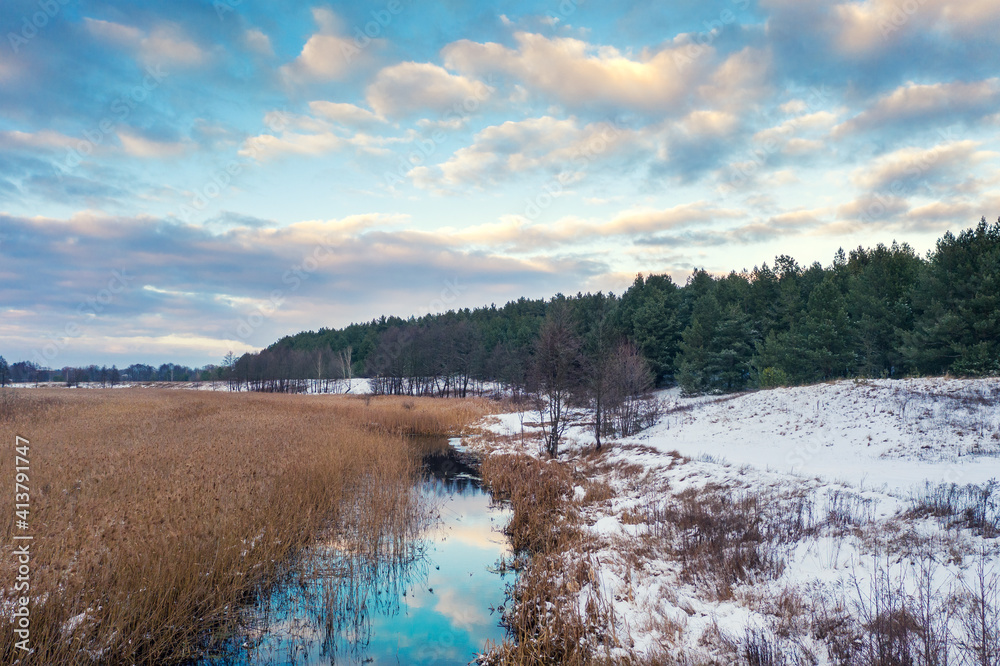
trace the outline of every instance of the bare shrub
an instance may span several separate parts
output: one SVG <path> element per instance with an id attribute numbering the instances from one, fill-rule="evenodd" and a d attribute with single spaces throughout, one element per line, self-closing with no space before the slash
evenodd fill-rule
<path id="1" fill-rule="evenodd" d="M 919 623 L 911 611 L 901 578 L 894 580 L 890 575 L 888 558 L 882 560 L 877 552 L 875 558 L 876 563 L 868 588 L 863 591 L 859 580 L 855 577 L 857 596 L 856 610 L 859 623 L 863 630 L 855 643 L 851 663 L 879 666 L 913 666 L 915 655 L 913 636 L 919 629 Z"/>
<path id="2" fill-rule="evenodd" d="M 923 666 L 948 666 L 952 640 L 950 626 L 953 611 L 950 591 L 934 585 L 937 564 L 929 556 L 922 559 L 919 564 L 915 605 L 913 611 L 917 623 L 916 636 L 918 640 L 917 651 L 917 662 Z"/>
<path id="3" fill-rule="evenodd" d="M 17 418 L 28 419 L 39 415 L 55 406 L 57 402 L 48 395 L 44 395 L 33 389 L 28 390 L 8 388 L 0 388 L 0 422 L 11 422 Z"/>
<path id="4" fill-rule="evenodd" d="M 963 582 L 965 589 L 964 607 L 961 619 L 964 635 L 957 643 L 960 652 L 965 662 L 978 666 L 997 666 L 1000 662 L 1000 582 L 995 571 L 991 572 L 988 567 L 987 553 L 984 549 L 978 559 L 974 573 L 975 577 L 971 583 Z"/>
<path id="5" fill-rule="evenodd" d="M 507 529 L 522 572 L 508 593 L 513 602 L 504 614 L 503 621 L 512 637 L 500 645 L 489 645 L 483 664 L 561 664 L 578 665 L 603 663 L 597 656 L 599 646 L 613 647 L 620 644 L 614 630 L 612 610 L 602 593 L 596 574 L 596 566 L 589 556 L 580 552 L 579 516 L 571 500 L 574 484 L 567 465 L 554 460 L 544 461 L 524 455 L 495 455 L 484 460 L 481 467 L 482 476 L 495 498 L 511 502 L 513 514 Z"/>
<path id="6" fill-rule="evenodd" d="M 572 530 L 573 513 L 566 515 L 566 498 L 572 496 L 573 486 L 572 477 L 564 465 L 556 461 L 542 461 L 528 456 L 515 454 L 489 456 L 482 462 L 481 471 L 484 481 L 495 499 L 509 502 L 513 511 L 512 519 L 505 529 L 515 550 L 533 553 L 546 553 L 557 549 L 561 539 L 572 537 L 566 530 Z"/>
<path id="7" fill-rule="evenodd" d="M 731 598 L 733 586 L 763 577 L 775 578 L 783 571 L 784 561 L 778 552 L 773 521 L 769 520 L 765 500 L 758 493 L 725 489 L 710 492 L 688 489 L 675 496 L 675 501 L 649 504 L 647 519 L 651 537 L 682 564 L 682 580 L 708 582 L 719 599 Z"/>
<path id="8" fill-rule="evenodd" d="M 855 493 L 838 489 L 833 491 L 827 499 L 826 511 L 828 524 L 839 527 L 856 527 L 871 523 L 874 519 L 873 510 L 873 501 L 862 497 Z"/>
<path id="9" fill-rule="evenodd" d="M 786 662 L 785 654 L 776 638 L 764 629 L 747 628 L 741 647 L 741 655 L 748 666 L 784 666 Z"/>
<path id="10" fill-rule="evenodd" d="M 907 515 L 911 517 L 935 517 L 943 527 L 964 527 L 985 538 L 994 538 L 1000 535 L 1000 495 L 997 482 L 992 480 L 983 485 L 970 484 L 962 486 L 955 484 L 935 484 L 928 483 L 911 497 L 911 507 Z"/>

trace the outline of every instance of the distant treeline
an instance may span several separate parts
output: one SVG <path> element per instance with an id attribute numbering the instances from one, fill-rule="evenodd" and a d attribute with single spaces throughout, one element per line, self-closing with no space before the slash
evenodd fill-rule
<path id="1" fill-rule="evenodd" d="M 592 369 L 626 344 L 645 360 L 657 386 L 678 384 L 688 393 L 741 391 L 749 388 L 810 383 L 838 378 L 931 375 L 983 376 L 1000 374 L 1000 221 L 989 225 L 984 218 L 975 228 L 942 237 L 927 257 L 918 256 L 906 243 L 836 252 L 830 265 L 800 266 L 791 256 L 778 256 L 773 264 L 717 277 L 696 269 L 682 287 L 665 275 L 640 275 L 622 295 L 586 293 L 543 300 L 520 299 L 503 305 L 459 310 L 416 318 L 383 317 L 343 328 L 304 332 L 283 338 L 258 354 L 228 355 L 221 365 L 195 369 L 176 365 L 72 368 L 46 371 L 26 361 L 9 366 L 0 357 L 0 381 L 45 381 L 86 382 L 215 380 L 230 382 L 234 388 L 264 391 L 343 390 L 342 378 L 369 376 L 376 393 L 469 396 L 500 385 L 518 391 L 530 389 L 533 370 L 537 370 L 540 332 L 557 311 L 561 323 L 570 322 L 567 342 Z"/>
<path id="2" fill-rule="evenodd" d="M 623 295 L 586 293 L 543 300 L 518 299 L 501 307 L 491 306 L 407 319 L 385 317 L 340 329 L 321 329 L 285 337 L 252 359 L 246 356 L 239 360 L 248 365 L 280 367 L 278 360 L 320 354 L 337 364 L 338 372 L 377 378 L 376 388 L 389 393 L 418 394 L 440 392 L 462 395 L 488 384 L 522 385 L 529 373 L 543 323 L 554 307 L 568 310 L 581 349 L 610 350 L 614 345 L 594 342 L 597 337 L 631 343 L 647 361 L 658 386 L 676 383 L 689 393 L 724 392 L 853 377 L 897 377 L 914 374 L 976 376 L 1000 374 L 1000 222 L 989 224 L 984 220 L 956 236 L 946 232 L 926 258 L 919 256 L 907 243 L 837 252 L 830 265 L 800 266 L 791 256 L 778 256 L 773 264 L 717 277 L 696 269 L 682 287 L 665 275 L 639 276 Z"/>
<path id="3" fill-rule="evenodd" d="M 168 363 L 156 367 L 144 364 L 133 364 L 125 368 L 91 365 L 78 367 L 66 366 L 55 369 L 43 367 L 31 361 L 21 361 L 8 364 L 4 358 L 0 355 L 0 385 L 11 383 L 26 383 L 55 382 L 64 383 L 68 386 L 77 386 L 81 384 L 96 384 L 113 387 L 121 383 L 144 382 L 153 382 L 219 380 L 223 379 L 223 370 L 220 366 L 210 365 L 201 368 L 194 368 Z"/>

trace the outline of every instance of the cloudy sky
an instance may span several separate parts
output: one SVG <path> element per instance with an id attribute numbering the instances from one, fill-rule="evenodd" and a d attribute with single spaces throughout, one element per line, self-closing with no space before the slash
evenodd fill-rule
<path id="1" fill-rule="evenodd" d="M 898 239 L 926 252 L 941 233 L 1000 215 L 1000 4 L 993 0 L 733 0 L 677 2 L 416 2 L 404 0 L 326 4 L 240 0 L 149 2 L 3 0 L 0 20 L 0 355 L 55 366 L 88 363 L 217 363 L 226 352 L 259 348 L 288 333 L 392 314 L 405 315 L 583 290 L 623 291 L 639 272 L 668 272 L 681 284 L 695 266 L 722 273 L 772 261 L 776 253 L 828 264 L 836 250 Z"/>

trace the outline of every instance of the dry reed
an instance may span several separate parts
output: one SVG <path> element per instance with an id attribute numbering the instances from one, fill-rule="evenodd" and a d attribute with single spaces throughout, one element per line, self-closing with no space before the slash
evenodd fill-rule
<path id="1" fill-rule="evenodd" d="M 484 664 L 549 664 L 586 665 L 612 662 L 602 656 L 601 647 L 617 647 L 611 608 L 600 589 L 595 566 L 589 556 L 580 554 L 587 549 L 579 528 L 579 511 L 573 500 L 574 478 L 567 465 L 555 460 L 543 460 L 523 455 L 494 455 L 486 458 L 481 465 L 482 478 L 496 498 L 509 502 L 514 513 L 506 530 L 516 554 L 515 566 L 522 572 L 510 591 L 512 601 L 503 618 L 511 636 L 503 644 L 489 646 Z M 578 595 L 582 592 L 587 601 L 581 604 Z"/>
<path id="2" fill-rule="evenodd" d="M 34 664 L 174 663 L 192 658 L 235 633 L 242 608 L 267 594 L 295 557 L 323 531 L 349 525 L 378 542 L 392 512 L 402 505 L 397 495 L 407 490 L 417 465 L 400 434 L 457 434 L 489 410 L 487 402 L 408 399 L 409 407 L 394 398 L 230 394 L 153 390 L 36 390 L 8 392 L 0 403 L 1 478 L 13 484 L 15 434 L 30 440 L 30 532 L 32 536 L 30 642 L 34 650 L 29 656 L 16 649 L 9 629 L 0 637 L 0 662 Z M 0 601 L 10 607 L 17 564 L 11 553 L 15 529 L 11 505 L 0 551 L 0 578 L 5 584 Z"/>

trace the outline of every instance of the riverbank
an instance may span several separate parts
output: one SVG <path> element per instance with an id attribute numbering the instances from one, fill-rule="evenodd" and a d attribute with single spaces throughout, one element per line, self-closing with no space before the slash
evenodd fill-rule
<path id="1" fill-rule="evenodd" d="M 4 409 L 0 415 L 0 439 L 9 443 L 10 455 L 0 456 L 0 477 L 15 481 L 14 437 L 25 440 L 31 471 L 17 481 L 26 487 L 24 526 L 11 520 L 3 527 L 0 567 L 3 616 L 10 618 L 21 596 L 29 597 L 29 652 L 16 648 L 11 630 L 0 641 L 2 663 L 176 663 L 195 658 L 239 631 L 243 617 L 240 611 L 268 594 L 295 560 L 321 535 L 334 535 L 371 550 L 393 543 L 411 511 L 413 482 L 420 476 L 420 458 L 407 448 L 404 434 L 456 435 L 496 407 L 483 400 L 446 401 L 412 398 L 237 394 L 149 389 L 143 391 L 34 389 L 4 391 Z M 30 589 L 14 590 L 18 574 L 14 536 L 31 538 Z"/>
<path id="2" fill-rule="evenodd" d="M 1000 380 L 903 379 L 902 381 L 843 382 L 722 397 L 683 398 L 671 391 L 659 394 L 665 410 L 657 425 L 596 453 L 582 418 L 571 430 L 559 461 L 545 461 L 530 414 L 488 417 L 471 445 L 512 468 L 546 465 L 558 496 L 544 512 L 559 535 L 557 547 L 545 559 L 529 561 L 522 579 L 551 581 L 540 611 L 530 607 L 518 620 L 531 627 L 529 640 L 546 641 L 548 628 L 566 620 L 558 615 L 572 608 L 580 620 L 573 645 L 584 645 L 574 659 L 577 663 L 873 663 L 879 655 L 912 656 L 917 664 L 949 654 L 953 660 L 1000 654 L 1000 498 L 991 480 L 1000 477 Z M 538 596 L 524 595 L 517 602 L 538 607 Z"/>

